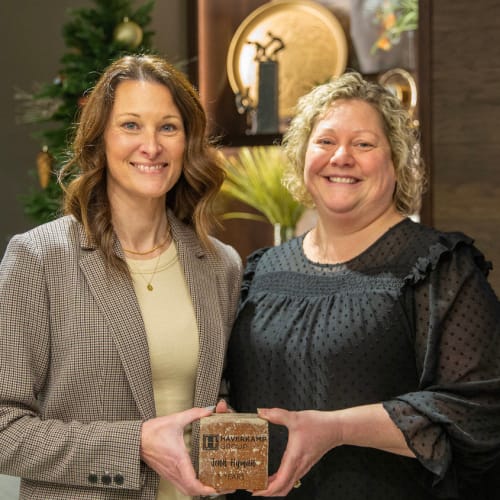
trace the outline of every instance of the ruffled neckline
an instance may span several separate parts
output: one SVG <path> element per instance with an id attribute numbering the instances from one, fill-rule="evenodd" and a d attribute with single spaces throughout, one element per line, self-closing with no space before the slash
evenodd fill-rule
<path id="1" fill-rule="evenodd" d="M 409 219 L 405 218 L 390 228 L 360 254 L 352 259 L 341 264 L 326 264 L 316 263 L 308 259 L 303 251 L 303 241 L 305 234 L 291 240 L 278 247 L 266 247 L 256 250 L 248 257 L 243 279 L 241 294 L 242 302 L 246 298 L 260 260 L 268 251 L 275 252 L 300 252 L 300 257 L 315 268 L 336 270 L 354 266 L 363 260 L 370 261 L 372 255 L 377 254 L 379 250 L 389 238 L 397 238 L 400 231 L 399 239 L 406 243 L 413 242 L 411 247 L 416 255 L 410 263 L 406 258 L 402 259 L 401 266 L 396 262 L 387 262 L 387 271 L 399 269 L 398 273 L 405 285 L 414 285 L 422 281 L 433 271 L 437 268 L 440 261 L 446 258 L 460 247 L 468 247 L 475 263 L 486 277 L 492 268 L 491 262 L 485 260 L 484 256 L 474 245 L 474 240 L 461 232 L 442 232 Z M 374 265 L 374 269 L 383 272 L 385 267 L 382 261 Z M 396 248 L 394 257 L 396 261 L 401 251 Z"/>

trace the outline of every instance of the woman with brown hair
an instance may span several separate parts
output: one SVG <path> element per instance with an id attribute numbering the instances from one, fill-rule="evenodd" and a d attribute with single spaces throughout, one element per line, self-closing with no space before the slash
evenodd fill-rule
<path id="1" fill-rule="evenodd" d="M 236 251 L 208 235 L 213 218 L 212 204 L 224 177 L 218 156 L 205 137 L 206 118 L 197 95 L 185 77 L 162 58 L 146 55 L 124 57 L 107 67 L 85 103 L 77 128 L 71 157 L 60 178 L 71 177 L 65 189 L 65 216 L 12 238 L 0 267 L 0 448 L 0 472 L 21 477 L 20 498 L 41 499 L 180 499 L 216 493 L 196 480 L 197 427 L 190 425 L 211 412 L 217 401 L 227 339 L 235 312 L 242 264 Z"/>

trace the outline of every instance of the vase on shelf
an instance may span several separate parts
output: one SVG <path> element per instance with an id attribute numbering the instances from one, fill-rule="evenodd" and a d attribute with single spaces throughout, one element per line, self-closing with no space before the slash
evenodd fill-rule
<path id="1" fill-rule="evenodd" d="M 284 226 L 278 223 L 273 224 L 274 234 L 274 246 L 277 246 L 289 240 L 294 237 L 294 228 L 292 227 Z"/>

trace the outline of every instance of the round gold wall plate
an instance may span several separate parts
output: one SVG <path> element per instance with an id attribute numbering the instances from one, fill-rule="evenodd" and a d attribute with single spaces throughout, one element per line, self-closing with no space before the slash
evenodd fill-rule
<path id="1" fill-rule="evenodd" d="M 378 81 L 379 83 L 389 89 L 394 95 L 398 97 L 406 109 L 409 111 L 410 115 L 414 115 L 417 104 L 417 88 L 415 80 L 412 74 L 406 70 L 401 68 L 395 68 L 385 72 L 379 76 Z"/>
<path id="2" fill-rule="evenodd" d="M 341 74 L 345 71 L 348 53 L 347 39 L 344 30 L 335 15 L 325 7 L 310 0 L 273 0 L 254 10 L 240 25 L 231 40 L 227 57 L 227 72 L 230 85 L 234 93 L 247 97 L 252 107 L 256 107 L 258 100 L 257 78 L 258 68 L 256 43 L 264 47 L 269 44 L 270 34 L 284 42 L 284 48 L 277 53 L 275 59 L 278 63 L 278 79 L 279 115 L 280 119 L 291 117 L 297 99 L 315 86 Z"/>

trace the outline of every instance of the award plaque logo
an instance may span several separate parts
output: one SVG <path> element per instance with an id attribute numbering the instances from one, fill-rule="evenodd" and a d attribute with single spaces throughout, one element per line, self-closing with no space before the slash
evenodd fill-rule
<path id="1" fill-rule="evenodd" d="M 204 450 L 218 450 L 219 448 L 219 435 L 215 434 L 205 434 L 207 435 L 203 435 L 203 443 L 202 445 Z"/>

